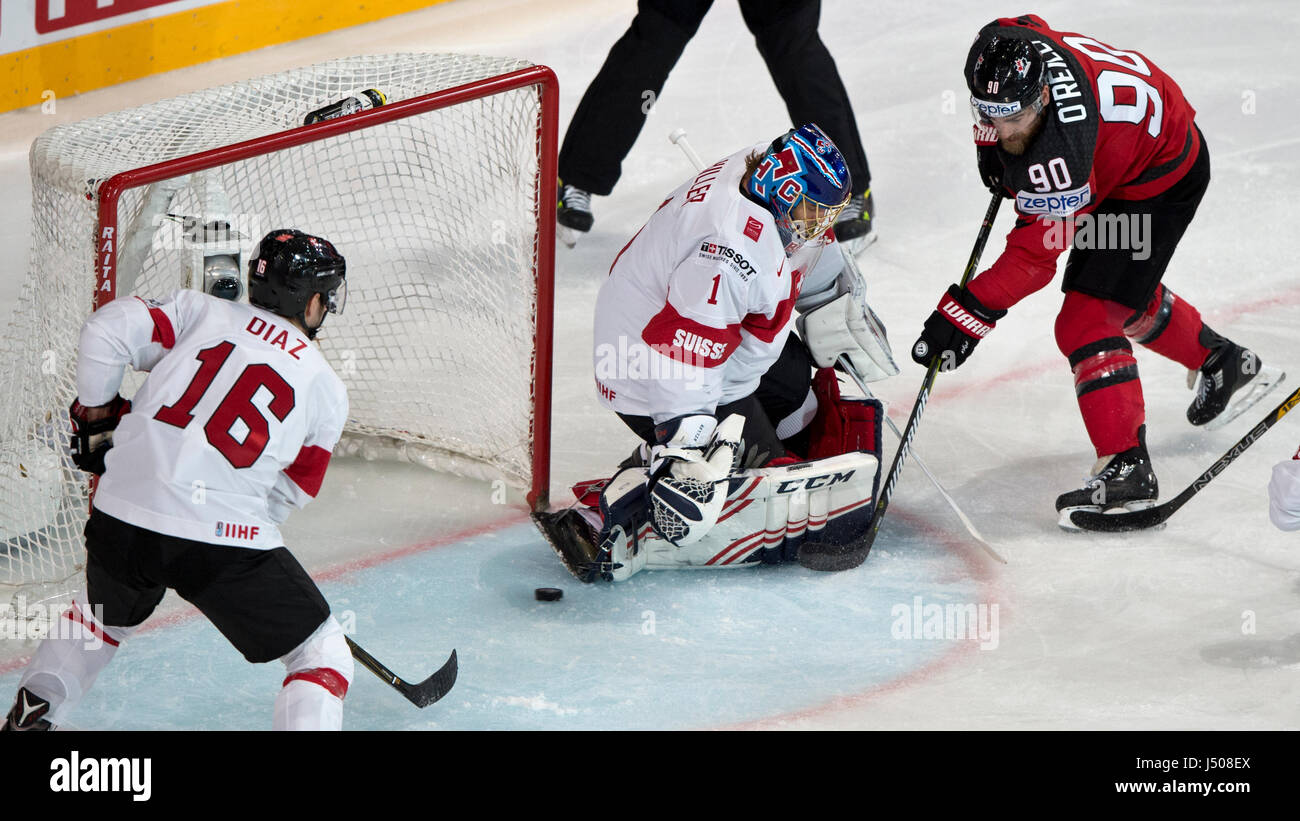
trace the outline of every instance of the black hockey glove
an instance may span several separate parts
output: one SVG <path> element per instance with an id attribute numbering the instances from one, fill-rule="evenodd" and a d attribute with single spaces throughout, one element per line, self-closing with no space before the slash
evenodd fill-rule
<path id="1" fill-rule="evenodd" d="M 1001 194 L 1005 199 L 1010 197 L 1003 184 L 1004 166 L 997 149 L 996 133 L 991 126 L 983 127 L 976 125 L 974 131 L 979 177 L 990 193 Z"/>
<path id="2" fill-rule="evenodd" d="M 72 461 L 81 470 L 101 476 L 105 470 L 105 457 L 112 444 L 112 432 L 118 425 L 121 419 L 131 408 L 131 403 L 119 395 L 105 405 L 88 408 L 75 399 L 69 410 L 72 429 L 70 448 Z M 107 410 L 107 415 L 89 421 L 89 411 Z"/>
<path id="3" fill-rule="evenodd" d="M 912 348 L 912 359 L 927 368 L 935 357 L 939 357 L 940 371 L 951 371 L 963 364 L 973 351 L 976 344 L 994 328 L 996 321 L 1006 315 L 1007 310 L 993 310 L 984 306 L 968 291 L 954 284 L 950 286 L 936 309 L 926 321 L 920 337 Z"/>

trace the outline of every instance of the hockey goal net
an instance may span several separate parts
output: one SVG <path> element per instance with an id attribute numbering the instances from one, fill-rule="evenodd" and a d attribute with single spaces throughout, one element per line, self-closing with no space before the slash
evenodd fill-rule
<path id="1" fill-rule="evenodd" d="M 442 470 L 519 487 L 533 507 L 545 507 L 547 494 L 557 85 L 551 70 L 521 61 L 460 55 L 402 54 L 343 59 L 239 82 L 51 129 L 36 140 L 30 152 L 34 221 L 30 272 L 0 343 L 9 383 L 0 404 L 0 592 L 16 589 L 35 599 L 65 594 L 77 584 L 84 555 L 81 533 L 88 511 L 89 479 L 66 456 L 79 326 L 92 309 L 122 295 L 162 298 L 177 288 L 210 286 L 213 274 L 239 270 L 262 235 L 275 228 L 294 227 L 331 239 L 349 261 L 347 314 L 327 322 L 318 342 L 350 392 L 349 434 Z M 387 104 L 304 127 L 305 115 L 371 88 L 381 91 Z"/>

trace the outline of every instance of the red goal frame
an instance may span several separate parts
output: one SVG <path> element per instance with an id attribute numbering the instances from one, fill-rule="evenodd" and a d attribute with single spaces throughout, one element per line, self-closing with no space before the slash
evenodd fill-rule
<path id="1" fill-rule="evenodd" d="M 122 194 L 130 189 L 324 139 L 508 91 L 534 86 L 539 89 L 540 107 L 536 131 L 539 167 L 538 236 L 534 251 L 536 307 L 532 377 L 532 486 L 526 497 L 531 510 L 545 510 L 549 504 L 549 485 L 554 295 L 555 226 L 558 135 L 558 79 L 547 66 L 535 66 L 427 94 L 361 112 L 118 173 L 99 186 L 97 209 L 94 310 L 116 297 L 118 203 Z"/>

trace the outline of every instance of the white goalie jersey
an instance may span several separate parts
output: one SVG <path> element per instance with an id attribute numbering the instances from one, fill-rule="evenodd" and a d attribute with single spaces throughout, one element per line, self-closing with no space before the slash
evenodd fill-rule
<path id="1" fill-rule="evenodd" d="M 260 308 L 183 289 L 161 303 L 132 297 L 117 299 L 94 313 L 82 328 L 77 371 L 78 398 L 84 406 L 105 405 L 119 392 L 126 365 L 150 372 L 118 426 L 93 503 L 102 513 L 159 533 L 214 544 L 266 549 L 284 545 L 277 526 L 316 495 L 348 414 L 345 388 L 315 345 L 287 319 Z"/>
<path id="2" fill-rule="evenodd" d="M 830 289 L 845 263 L 835 242 L 806 245 L 788 259 L 772 215 L 764 206 L 745 197 L 739 189 L 748 154 L 766 148 L 766 143 L 747 148 L 715 163 L 676 189 L 618 254 L 596 300 L 593 367 L 601 402 L 618 413 L 650 417 L 657 423 L 684 414 L 713 414 L 718 406 L 752 395 L 763 375 L 777 359 L 790 331 L 792 312 L 801 293 Z"/>

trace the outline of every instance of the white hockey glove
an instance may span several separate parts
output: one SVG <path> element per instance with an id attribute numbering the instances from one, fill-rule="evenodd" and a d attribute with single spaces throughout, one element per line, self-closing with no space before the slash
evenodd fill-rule
<path id="1" fill-rule="evenodd" d="M 651 450 L 651 462 L 647 485 L 651 525 L 660 537 L 680 547 L 699 541 L 716 523 L 727 497 L 729 476 L 734 470 L 744 425 L 744 416 L 733 414 L 719 425 L 713 416 L 693 415 L 674 418 L 656 427 L 658 443 Z"/>
<path id="2" fill-rule="evenodd" d="M 877 381 L 899 373 L 899 369 L 893 358 L 884 327 L 866 301 L 865 288 L 857 273 L 846 268 L 836 281 L 836 296 L 823 304 L 803 311 L 796 321 L 799 333 L 818 367 L 833 367 L 840 355 L 846 355 L 857 372 L 865 382 Z"/>

